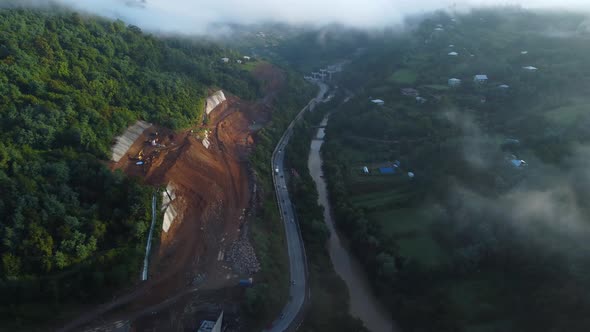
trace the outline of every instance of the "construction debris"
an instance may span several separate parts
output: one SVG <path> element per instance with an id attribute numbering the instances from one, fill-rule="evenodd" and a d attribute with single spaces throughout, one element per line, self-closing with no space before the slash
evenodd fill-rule
<path id="1" fill-rule="evenodd" d="M 239 274 L 246 275 L 252 275 L 260 270 L 260 264 L 257 259 L 254 249 L 247 238 L 248 237 L 242 236 L 238 240 L 234 242 L 228 251 L 225 255 L 225 260 L 231 264 L 234 271 Z"/>

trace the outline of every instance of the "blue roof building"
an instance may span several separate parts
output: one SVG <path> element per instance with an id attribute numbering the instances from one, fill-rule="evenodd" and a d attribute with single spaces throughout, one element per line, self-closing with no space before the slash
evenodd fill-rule
<path id="1" fill-rule="evenodd" d="M 395 169 L 391 167 L 382 167 L 378 169 L 381 174 L 393 174 L 395 173 Z"/>

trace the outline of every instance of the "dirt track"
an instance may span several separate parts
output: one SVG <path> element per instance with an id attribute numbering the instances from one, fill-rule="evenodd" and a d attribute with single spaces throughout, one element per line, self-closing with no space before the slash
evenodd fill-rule
<path id="1" fill-rule="evenodd" d="M 143 177 L 147 183 L 161 187 L 171 182 L 176 188 L 176 195 L 180 204 L 175 206 L 180 210 L 179 220 L 174 222 L 167 233 L 162 232 L 160 245 L 152 256 L 148 281 L 136 285 L 131 291 L 91 312 L 86 313 L 77 323 L 85 324 L 99 317 L 103 319 L 125 319 L 125 315 L 143 311 L 147 308 L 163 303 L 172 296 L 183 293 L 197 285 L 200 289 L 216 290 L 234 286 L 239 278 L 223 260 L 218 260 L 220 253 L 228 249 L 231 243 L 238 238 L 245 213 L 249 208 L 251 187 L 247 159 L 254 142 L 255 130 L 270 119 L 272 101 L 283 84 L 284 74 L 266 63 L 253 72 L 263 85 L 264 97 L 257 102 L 248 102 L 228 94 L 226 101 L 211 113 L 207 128 L 211 130 L 209 137 L 211 144 L 208 150 L 190 131 L 175 133 L 157 126 L 153 130 L 148 130 L 133 144 L 128 153 L 132 158 L 142 149 L 145 155 L 154 154 L 154 159 L 147 167 L 137 166 L 134 160 L 125 157 L 112 165 L 112 169 L 120 169 L 128 174 Z M 158 131 L 165 147 L 153 148 L 145 143 L 150 133 Z M 144 330 L 153 324 L 153 317 L 143 322 L 140 317 L 135 324 L 137 330 Z M 184 304 L 178 302 L 175 314 L 182 314 Z"/>

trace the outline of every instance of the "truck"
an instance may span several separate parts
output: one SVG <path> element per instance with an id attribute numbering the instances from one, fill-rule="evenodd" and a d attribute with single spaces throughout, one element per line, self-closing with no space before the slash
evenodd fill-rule
<path id="1" fill-rule="evenodd" d="M 239 286 L 245 287 L 249 287 L 253 285 L 253 278 L 249 278 L 247 279 L 243 279 L 239 280 Z"/>

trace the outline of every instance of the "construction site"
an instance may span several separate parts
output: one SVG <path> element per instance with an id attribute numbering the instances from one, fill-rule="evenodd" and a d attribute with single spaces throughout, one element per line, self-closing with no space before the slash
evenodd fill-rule
<path id="1" fill-rule="evenodd" d="M 264 97 L 257 101 L 245 101 L 227 93 L 210 92 L 217 95 L 214 107 L 209 107 L 208 121 L 196 123 L 194 127 L 178 132 L 154 124 L 138 121 L 116 140 L 110 167 L 141 178 L 148 184 L 160 189 L 164 205 L 157 207 L 165 222 L 154 233 L 159 242 L 150 255 L 148 278 L 100 307 L 68 326 L 86 326 L 88 331 L 126 331 L 183 330 L 199 326 L 198 317 L 206 319 L 224 310 L 227 323 L 237 318 L 237 298 L 243 291 L 237 286 L 240 280 L 252 277 L 260 268 L 247 234 L 247 223 L 256 210 L 255 183 L 248 164 L 249 153 L 254 146 L 256 131 L 270 120 L 272 100 L 284 85 L 284 73 L 269 64 L 262 64 L 252 72 L 263 84 Z M 116 322 L 111 325 L 98 322 Z"/>

